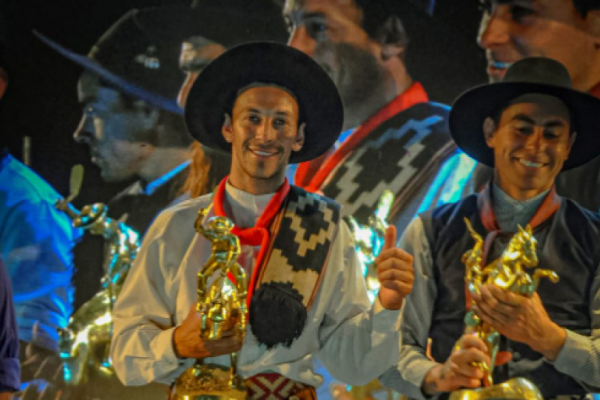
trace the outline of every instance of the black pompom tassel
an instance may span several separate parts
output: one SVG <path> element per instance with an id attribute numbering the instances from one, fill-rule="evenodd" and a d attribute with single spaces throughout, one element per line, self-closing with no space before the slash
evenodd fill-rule
<path id="1" fill-rule="evenodd" d="M 269 349 L 279 344 L 289 348 L 294 340 L 300 336 L 306 323 L 307 311 L 302 302 L 302 297 L 298 291 L 292 287 L 292 283 L 271 282 L 262 284 L 258 290 L 253 294 L 250 306 L 250 323 L 252 331 L 260 343 L 265 345 Z"/>

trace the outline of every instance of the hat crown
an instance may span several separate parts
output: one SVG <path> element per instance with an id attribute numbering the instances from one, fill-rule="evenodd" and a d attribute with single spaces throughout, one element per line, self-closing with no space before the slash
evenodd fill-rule
<path id="1" fill-rule="evenodd" d="M 571 79 L 567 70 L 561 63 L 552 59 L 541 57 L 530 57 L 514 63 L 508 70 L 502 82 L 532 83 L 556 86 L 572 89 L 572 84 Z"/>

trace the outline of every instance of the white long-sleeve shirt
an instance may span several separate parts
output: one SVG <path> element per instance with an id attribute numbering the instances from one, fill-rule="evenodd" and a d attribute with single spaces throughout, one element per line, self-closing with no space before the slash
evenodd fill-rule
<path id="1" fill-rule="evenodd" d="M 213 196 L 208 195 L 184 202 L 163 212 L 148 231 L 114 310 L 114 335 L 111 350 L 111 357 L 118 376 L 127 385 L 141 385 L 151 382 L 170 383 L 193 364 L 193 360 L 181 360 L 176 357 L 172 344 L 173 331 L 186 317 L 191 307 L 197 301 L 196 275 L 211 253 L 211 243 L 196 233 L 193 226 L 199 208 L 209 206 Z M 339 231 L 332 244 L 321 286 L 307 317 L 306 325 L 300 337 L 295 340 L 289 348 L 278 346 L 270 350 L 259 344 L 249 328 L 242 348 L 238 355 L 238 373 L 245 378 L 264 372 L 276 372 L 294 380 L 318 387 L 323 379 L 313 371 L 313 357 L 317 355 L 334 377 L 351 384 L 364 384 L 376 378 L 398 361 L 400 312 L 385 309 L 378 303 L 370 305 L 352 237 L 345 223 L 341 223 Z M 255 220 L 262 214 L 267 202 L 264 196 L 254 196 L 227 185 L 226 213 L 241 226 Z M 254 261 L 255 247 L 242 246 L 241 264 L 250 274 Z M 229 365 L 229 355 L 208 359 L 207 362 Z M 214 215 L 211 210 L 205 219 Z"/>

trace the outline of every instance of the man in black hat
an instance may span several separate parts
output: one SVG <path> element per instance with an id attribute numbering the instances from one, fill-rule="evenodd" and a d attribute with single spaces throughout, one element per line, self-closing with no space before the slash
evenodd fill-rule
<path id="1" fill-rule="evenodd" d="M 343 117 L 341 101 L 333 83 L 324 71 L 303 53 L 284 45 L 269 43 L 255 43 L 237 47 L 223 54 L 203 71 L 190 92 L 186 107 L 186 119 L 190 132 L 205 146 L 232 152 L 231 174 L 221 182 L 214 194 L 190 200 L 162 213 L 149 231 L 115 308 L 115 332 L 111 354 L 118 376 L 129 386 L 155 381 L 170 383 L 198 358 L 222 365 L 228 363 L 230 357 L 217 357 L 237 350 L 238 372 L 246 381 L 249 399 L 268 398 L 286 399 L 317 386 L 323 381 L 313 370 L 313 356 L 319 357 L 336 377 L 351 383 L 366 383 L 398 361 L 399 308 L 411 288 L 412 276 L 411 256 L 393 246 L 395 231 L 392 227 L 387 233 L 385 249 L 379 257 L 379 277 L 382 288 L 375 306 L 370 306 L 360 271 L 360 266 L 349 230 L 341 218 L 339 205 L 331 200 L 290 185 L 284 175 L 288 163 L 307 161 L 324 153 L 337 138 Z M 196 275 L 211 253 L 211 243 L 195 231 L 193 222 L 202 208 L 210 208 L 206 217 L 225 216 L 232 220 L 241 243 L 241 255 L 238 260 L 248 276 L 248 327 L 243 344 L 227 330 L 220 340 L 204 341 L 198 336 L 203 315 L 196 310 L 197 292 Z"/>
<path id="2" fill-rule="evenodd" d="M 285 42 L 286 36 L 285 26 L 280 17 L 280 9 L 274 2 L 262 0 L 224 0 L 217 2 L 205 1 L 194 1 L 194 10 L 198 13 L 197 24 L 198 28 L 194 35 L 185 39 L 182 45 L 179 61 L 180 69 L 185 73 L 185 79 L 178 96 L 178 104 L 183 108 L 192 85 L 205 67 L 229 48 L 244 43 L 265 40 Z M 192 147 L 192 160 L 190 165 L 189 174 L 183 188 L 191 197 L 196 197 L 212 191 L 218 182 L 208 182 L 207 170 L 212 169 L 213 175 L 222 177 L 228 174 L 231 162 L 230 154 L 205 148 L 198 142 L 193 142 Z M 225 25 L 229 29 L 222 29 Z"/>
<path id="3" fill-rule="evenodd" d="M 600 98 L 600 18 L 600 0 L 536 0 L 528 1 L 482 0 L 483 12 L 478 38 L 478 45 L 485 50 L 488 61 L 488 75 L 491 82 L 500 81 L 512 63 L 527 57 L 544 56 L 561 62 L 569 72 L 575 89 Z M 600 211 L 600 157 L 579 168 L 575 168 L 558 176 L 556 184 L 558 193 L 576 201 L 581 205 L 593 211 Z M 478 165 L 474 175 L 475 186 L 479 187 L 491 178 L 493 172 L 485 165 Z"/>
<path id="4" fill-rule="evenodd" d="M 457 150 L 449 135 L 447 124 L 449 110 L 447 106 L 429 101 L 429 96 L 421 83 L 414 80 L 407 66 L 413 54 L 422 50 L 412 42 L 419 40 L 420 28 L 435 29 L 429 16 L 433 11 L 435 2 L 431 0 L 400 1 L 396 0 L 285 0 L 283 13 L 290 30 L 289 44 L 311 56 L 330 74 L 341 94 L 345 113 L 343 132 L 335 146 L 324 157 L 299 165 L 295 177 L 295 183 L 311 191 L 320 192 L 344 205 L 344 212 L 365 224 L 373 213 L 384 190 L 392 190 L 397 200 L 391 210 L 388 220 L 402 232 L 416 213 L 446 202 L 458 200 L 475 165 L 473 161 Z"/>
<path id="5" fill-rule="evenodd" d="M 479 162 L 494 168 L 494 179 L 483 192 L 423 214 L 412 222 L 400 242 L 400 246 L 415 256 L 415 285 L 413 293 L 407 300 L 402 328 L 403 344 L 399 365 L 382 377 L 385 384 L 414 398 L 481 386 L 483 372 L 471 364 L 476 362 L 490 363 L 486 346 L 481 340 L 469 335 L 463 337 L 465 315 L 470 304 L 465 286 L 465 269 L 460 256 L 474 245 L 464 221 L 466 217 L 486 243 L 482 264 L 487 265 L 499 257 L 518 226 L 531 225 L 537 244 L 539 267 L 557 272 L 561 282 L 542 281 L 537 292 L 531 298 L 503 291 L 491 285 L 483 285 L 480 295 L 473 295 L 476 315 L 501 333 L 500 350 L 512 352 L 512 360 L 494 370 L 494 383 L 516 376 L 525 377 L 537 385 L 546 400 L 564 395 L 578 398 L 600 388 L 600 255 L 597 244 L 600 239 L 600 216 L 555 193 L 555 179 L 560 172 L 587 163 L 600 152 L 596 135 L 599 118 L 600 101 L 591 96 L 572 90 L 568 72 L 559 62 L 545 58 L 528 58 L 512 65 L 502 82 L 478 87 L 463 94 L 454 104 L 450 118 L 451 133 L 460 148 Z M 431 338 L 431 359 L 426 356 L 427 338 Z M 461 349 L 452 350 L 460 338 Z"/>

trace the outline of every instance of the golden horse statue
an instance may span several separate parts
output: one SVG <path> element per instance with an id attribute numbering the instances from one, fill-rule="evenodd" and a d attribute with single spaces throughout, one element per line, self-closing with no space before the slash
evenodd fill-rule
<path id="1" fill-rule="evenodd" d="M 55 207 L 64 212 L 72 219 L 73 226 L 87 231 L 94 235 L 102 236 L 105 240 L 106 248 L 103 266 L 105 274 L 101 281 L 102 289 L 95 296 L 80 307 L 71 317 L 67 327 L 59 332 L 59 349 L 64 368 L 64 379 L 66 384 L 73 387 L 85 384 L 92 375 L 107 377 L 115 375 L 109 356 L 109 352 L 112 335 L 112 311 L 131 265 L 137 254 L 140 244 L 138 233 L 120 221 L 107 217 L 108 207 L 101 203 L 84 206 L 80 212 L 69 203 L 78 195 L 83 177 L 83 167 L 76 166 L 72 169 L 70 196 L 56 202 Z"/>
<path id="2" fill-rule="evenodd" d="M 541 278 L 548 278 L 555 283 L 560 279 L 554 271 L 543 269 L 536 269 L 532 276 L 527 273 L 527 269 L 535 268 L 538 263 L 537 250 L 537 243 L 530 224 L 524 229 L 520 226 L 499 258 L 482 269 L 484 240 L 473 228 L 469 220 L 465 218 L 465 222 L 470 233 L 475 242 L 474 247 L 463 254 L 462 260 L 466 268 L 465 280 L 466 286 L 471 294 L 478 294 L 481 286 L 485 284 L 492 284 L 504 290 L 519 294 L 530 298 L 537 289 Z M 522 378 L 517 378 L 498 385 L 493 385 L 493 370 L 499 347 L 500 333 L 491 326 L 483 321 L 472 311 L 468 311 L 465 317 L 465 333 L 475 335 L 486 344 L 492 365 L 476 364 L 485 373 L 484 382 L 484 388 L 473 390 L 463 390 L 455 392 L 451 395 L 450 400 L 466 400 L 485 399 L 497 396 L 518 399 L 542 399 L 538 389 L 530 382 Z"/>
<path id="3" fill-rule="evenodd" d="M 211 242 L 211 254 L 197 276 L 197 290 L 198 298 L 197 311 L 203 315 L 199 334 L 205 340 L 219 340 L 222 336 L 223 330 L 233 327 L 242 342 L 245 336 L 247 321 L 246 299 L 247 295 L 247 281 L 245 271 L 237 261 L 240 251 L 239 238 L 231 232 L 234 226 L 232 221 L 225 217 L 215 216 L 209 219 L 206 228 L 203 224 L 208 210 L 200 208 L 195 225 L 196 232 Z M 171 398 L 175 400 L 198 400 L 207 398 L 232 399 L 241 400 L 246 398 L 246 388 L 242 378 L 236 375 L 237 353 L 231 353 L 230 358 L 231 365 L 228 370 L 221 366 L 204 364 L 203 360 L 199 359 L 177 379 Z M 212 279 L 211 285 L 207 283 Z"/>

